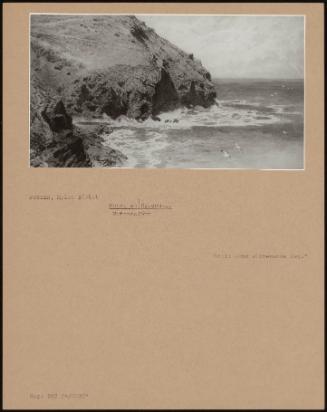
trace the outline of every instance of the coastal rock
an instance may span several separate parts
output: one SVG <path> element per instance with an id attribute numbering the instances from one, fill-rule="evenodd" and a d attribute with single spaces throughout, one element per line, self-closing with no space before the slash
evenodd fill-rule
<path id="1" fill-rule="evenodd" d="M 61 99 L 55 100 L 46 105 L 46 107 L 42 110 L 41 114 L 49 126 L 52 131 L 57 133 L 64 130 L 68 130 L 72 129 L 72 120 L 71 116 L 67 114 L 63 101 Z"/>
<path id="2" fill-rule="evenodd" d="M 209 73 L 194 55 L 186 53 L 168 41 L 157 35 L 155 31 L 134 16 L 54 15 L 31 15 L 31 92 L 30 117 L 31 166 L 72 167 L 113 166 L 122 165 L 127 158 L 122 153 L 109 147 L 98 132 L 86 128 L 80 129 L 74 125 L 74 119 L 93 119 L 110 118 L 116 121 L 132 119 L 143 121 L 148 118 L 160 121 L 158 114 L 184 106 L 191 107 L 197 106 L 208 107 L 215 103 L 216 93 Z"/>
<path id="3" fill-rule="evenodd" d="M 44 102 L 42 110 L 39 112 L 34 110 L 31 119 L 31 167 L 91 167 L 99 163 L 103 166 L 114 166 L 121 165 L 126 158 L 123 154 L 109 147 L 103 147 L 103 140 L 100 136 L 106 129 L 102 126 L 101 130 L 96 133 L 81 129 L 73 125 L 72 118 L 67 112 L 64 104 L 61 98 L 53 99 L 49 98 L 47 103 Z"/>
<path id="4" fill-rule="evenodd" d="M 90 161 L 91 167 L 117 167 L 122 166 L 125 161 L 127 160 L 127 156 L 126 156 L 118 150 L 111 148 L 104 140 L 103 135 L 109 135 L 112 131 L 110 128 L 102 125 L 89 125 L 87 126 L 79 127 L 75 127 L 75 135 L 79 137 L 83 141 L 84 149 Z"/>
<path id="5" fill-rule="evenodd" d="M 179 104 L 179 97 L 173 81 L 172 80 L 169 74 L 165 69 L 161 69 L 160 80 L 156 83 L 154 93 L 152 100 L 152 113 L 154 116 L 162 112 L 171 110 L 176 108 Z"/>
<path id="6" fill-rule="evenodd" d="M 39 84 L 58 92 L 64 97 L 68 108 L 73 116 L 95 117 L 104 114 L 114 119 L 122 115 L 141 120 L 181 106 L 200 105 L 206 108 L 215 103 L 216 94 L 210 74 L 193 54 L 188 54 L 161 37 L 134 16 L 101 16 L 83 15 L 61 16 L 33 15 L 31 28 L 31 64 L 33 73 Z M 64 113 L 53 121 L 61 127 L 65 119 Z"/>
<path id="7" fill-rule="evenodd" d="M 54 145 L 50 145 L 37 157 L 32 160 L 31 165 L 35 167 L 45 166 L 50 167 L 90 167 L 90 160 L 85 152 L 83 143 L 81 139 L 74 139 L 74 141 L 69 143 L 64 143 L 62 142 Z"/>

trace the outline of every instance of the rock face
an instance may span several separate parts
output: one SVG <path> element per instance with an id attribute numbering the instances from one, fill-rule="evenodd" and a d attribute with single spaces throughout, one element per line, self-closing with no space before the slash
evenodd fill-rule
<path id="1" fill-rule="evenodd" d="M 120 165 L 126 158 L 123 154 L 117 151 L 103 145 L 100 130 L 82 130 L 73 125 L 71 116 L 66 111 L 66 109 L 61 99 L 53 98 L 45 107 L 41 112 L 41 116 L 36 115 L 31 132 L 31 166 L 36 167 L 90 167 L 94 166 L 109 167 Z"/>
<path id="2" fill-rule="evenodd" d="M 83 138 L 78 142 L 71 117 L 98 118 L 106 115 L 114 119 L 122 115 L 142 121 L 149 117 L 159 120 L 160 113 L 182 106 L 199 106 L 208 107 L 215 102 L 216 95 L 210 74 L 194 56 L 186 53 L 156 34 L 155 31 L 133 16 L 51 15 L 31 15 L 31 147 L 38 157 L 51 143 L 71 145 L 54 157 L 68 166 L 85 166 L 93 163 L 84 146 Z M 76 153 L 73 161 L 69 153 Z M 83 145 L 85 156 L 81 155 Z"/>
<path id="3" fill-rule="evenodd" d="M 164 111 L 168 111 L 175 108 L 179 103 L 179 97 L 177 91 L 173 82 L 169 74 L 165 69 L 161 69 L 160 80 L 156 83 L 153 96 L 152 97 L 152 114 L 155 115 L 159 114 Z"/>
<path id="4" fill-rule="evenodd" d="M 40 115 L 37 109 L 33 108 L 34 115 L 31 119 L 31 166 L 38 167 L 42 166 L 53 167 L 91 167 L 91 162 L 85 150 L 82 139 L 74 133 L 74 130 L 71 116 L 67 113 L 62 100 L 55 97 L 52 99 L 48 98 L 48 102 L 44 101 L 45 106 L 40 108 Z"/>

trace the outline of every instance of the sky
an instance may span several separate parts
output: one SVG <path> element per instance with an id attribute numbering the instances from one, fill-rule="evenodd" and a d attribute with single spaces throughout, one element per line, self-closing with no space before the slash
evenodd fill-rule
<path id="1" fill-rule="evenodd" d="M 304 77 L 304 16 L 200 16 L 188 16 L 138 15 L 137 17 L 151 27 L 160 35 L 176 45 L 188 53 L 193 53 L 211 73 L 214 78 L 275 78 L 291 79 Z"/>

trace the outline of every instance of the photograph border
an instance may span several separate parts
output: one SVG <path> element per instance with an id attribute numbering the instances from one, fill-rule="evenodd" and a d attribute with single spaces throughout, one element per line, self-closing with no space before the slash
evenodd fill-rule
<path id="1" fill-rule="evenodd" d="M 267 17 L 303 17 L 303 145 L 302 156 L 303 168 L 279 168 L 226 168 L 213 167 L 209 168 L 202 167 L 202 168 L 193 167 L 181 168 L 176 167 L 160 168 L 164 170 L 198 170 L 221 171 L 269 171 L 304 172 L 306 169 L 306 94 L 306 15 L 302 14 L 250 14 L 240 13 L 236 14 L 226 13 L 147 13 L 78 13 L 51 12 L 47 13 L 41 12 L 29 12 L 29 45 L 28 49 L 29 61 L 29 76 L 28 74 L 29 82 L 28 86 L 29 100 L 28 106 L 29 108 L 29 151 L 28 168 L 35 168 L 30 165 L 30 153 L 31 147 L 30 143 L 31 137 L 30 128 L 31 80 L 31 15 L 65 15 L 102 16 L 173 16 L 227 16 L 250 17 L 254 16 Z M 131 167 L 101 167 L 97 169 L 120 170 L 134 170 L 137 168 Z M 143 170 L 155 170 L 158 168 L 150 167 L 144 167 Z M 80 169 L 95 169 L 92 167 L 83 167 Z M 71 169 L 66 167 L 63 169 Z"/>

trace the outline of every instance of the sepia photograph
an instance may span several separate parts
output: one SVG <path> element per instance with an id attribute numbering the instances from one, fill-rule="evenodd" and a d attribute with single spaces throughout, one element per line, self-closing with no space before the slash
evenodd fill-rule
<path id="1" fill-rule="evenodd" d="M 194 15 L 148 14 L 144 15 L 86 14 L 30 14 L 30 167 L 131 168 L 302 170 L 304 166 L 304 45 L 305 21 L 302 15 Z"/>

